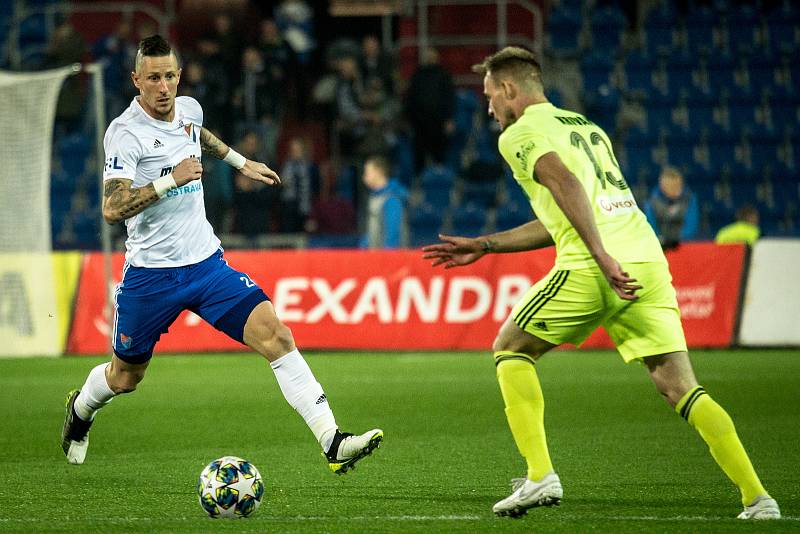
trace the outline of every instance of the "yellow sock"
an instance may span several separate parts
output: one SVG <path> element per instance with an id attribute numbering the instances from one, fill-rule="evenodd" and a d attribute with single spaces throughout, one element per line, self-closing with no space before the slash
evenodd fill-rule
<path id="1" fill-rule="evenodd" d="M 758 496 L 767 495 L 736 432 L 733 422 L 725 410 L 710 397 L 700 385 L 685 394 L 674 409 L 695 428 L 709 447 L 712 456 L 725 473 L 740 489 L 742 496 L 742 502 L 746 506 L 752 503 Z"/>
<path id="2" fill-rule="evenodd" d="M 497 375 L 505 405 L 505 411 L 512 434 L 520 453 L 526 460 L 528 469 L 527 476 L 530 480 L 539 480 L 553 470 L 547 446 L 544 425 L 544 399 L 532 357 L 528 355 L 506 351 L 501 351 L 494 354 L 497 370 Z"/>

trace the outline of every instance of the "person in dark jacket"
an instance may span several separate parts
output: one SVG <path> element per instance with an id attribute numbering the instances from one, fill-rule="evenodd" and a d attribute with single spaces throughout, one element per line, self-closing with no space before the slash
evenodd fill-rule
<path id="1" fill-rule="evenodd" d="M 683 176 L 678 169 L 671 167 L 665 167 L 660 174 L 658 187 L 649 198 L 644 210 L 648 220 L 658 236 L 663 248 L 667 250 L 676 248 L 681 242 L 692 239 L 697 235 L 699 221 L 699 208 L 697 198 L 688 188 L 685 184 Z"/>
<path id="2" fill-rule="evenodd" d="M 423 64 L 412 75 L 406 95 L 405 106 L 405 114 L 413 131 L 415 154 L 415 169 L 417 173 L 429 163 L 443 163 L 449 136 L 454 130 L 453 118 L 455 103 L 455 92 L 452 78 L 449 72 L 439 64 L 439 56 L 437 51 L 433 48 L 426 50 Z"/>

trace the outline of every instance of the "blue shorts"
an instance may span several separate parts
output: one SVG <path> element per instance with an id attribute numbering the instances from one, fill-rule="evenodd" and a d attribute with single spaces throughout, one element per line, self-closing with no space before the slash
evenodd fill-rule
<path id="1" fill-rule="evenodd" d="M 112 345 L 115 354 L 121 359 L 129 363 L 144 363 L 151 358 L 154 346 L 183 310 L 190 310 L 230 337 L 242 343 L 245 323 L 253 309 L 260 303 L 269 299 L 263 291 L 245 274 L 231 268 L 224 259 L 221 248 L 207 259 L 195 264 L 172 268 L 145 268 L 126 265 L 121 282 L 115 292 L 115 316 Z"/>

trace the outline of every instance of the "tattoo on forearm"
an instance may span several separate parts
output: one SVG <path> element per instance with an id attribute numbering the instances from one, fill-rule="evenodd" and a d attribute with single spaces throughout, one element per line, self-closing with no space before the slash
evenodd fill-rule
<path id="1" fill-rule="evenodd" d="M 109 212 L 109 218 L 118 221 L 124 220 L 139 213 L 149 206 L 156 202 L 159 198 L 151 184 L 140 188 L 131 188 L 125 181 L 112 179 L 106 182 L 104 189 L 104 195 L 105 199 L 104 206 L 105 211 Z"/>
<path id="2" fill-rule="evenodd" d="M 200 134 L 201 148 L 209 153 L 218 159 L 223 159 L 226 155 L 228 153 L 229 147 L 205 128 L 202 128 Z"/>

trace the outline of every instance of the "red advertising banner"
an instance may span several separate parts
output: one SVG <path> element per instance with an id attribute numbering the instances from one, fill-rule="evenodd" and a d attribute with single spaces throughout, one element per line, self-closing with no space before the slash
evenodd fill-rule
<path id="1" fill-rule="evenodd" d="M 292 330 L 297 343 L 301 348 L 400 350 L 487 350 L 511 308 L 531 284 L 547 273 L 553 265 L 554 249 L 521 254 L 491 255 L 468 267 L 445 270 L 432 268 L 419 251 L 304 250 L 300 251 L 229 251 L 225 256 L 231 266 L 245 272 L 269 294 L 278 315 Z M 732 341 L 744 258 L 744 247 L 701 243 L 684 245 L 669 257 L 690 346 L 728 346 Z M 102 255 L 89 253 L 85 257 L 67 352 L 81 354 L 109 353 L 110 331 L 113 320 L 102 296 Z M 243 348 L 190 312 L 184 312 L 163 336 L 156 349 L 161 352 L 191 352 L 239 350 Z M 587 347 L 611 347 L 611 341 L 600 331 L 587 340 Z M 122 255 L 114 257 L 113 272 L 121 276 Z"/>

